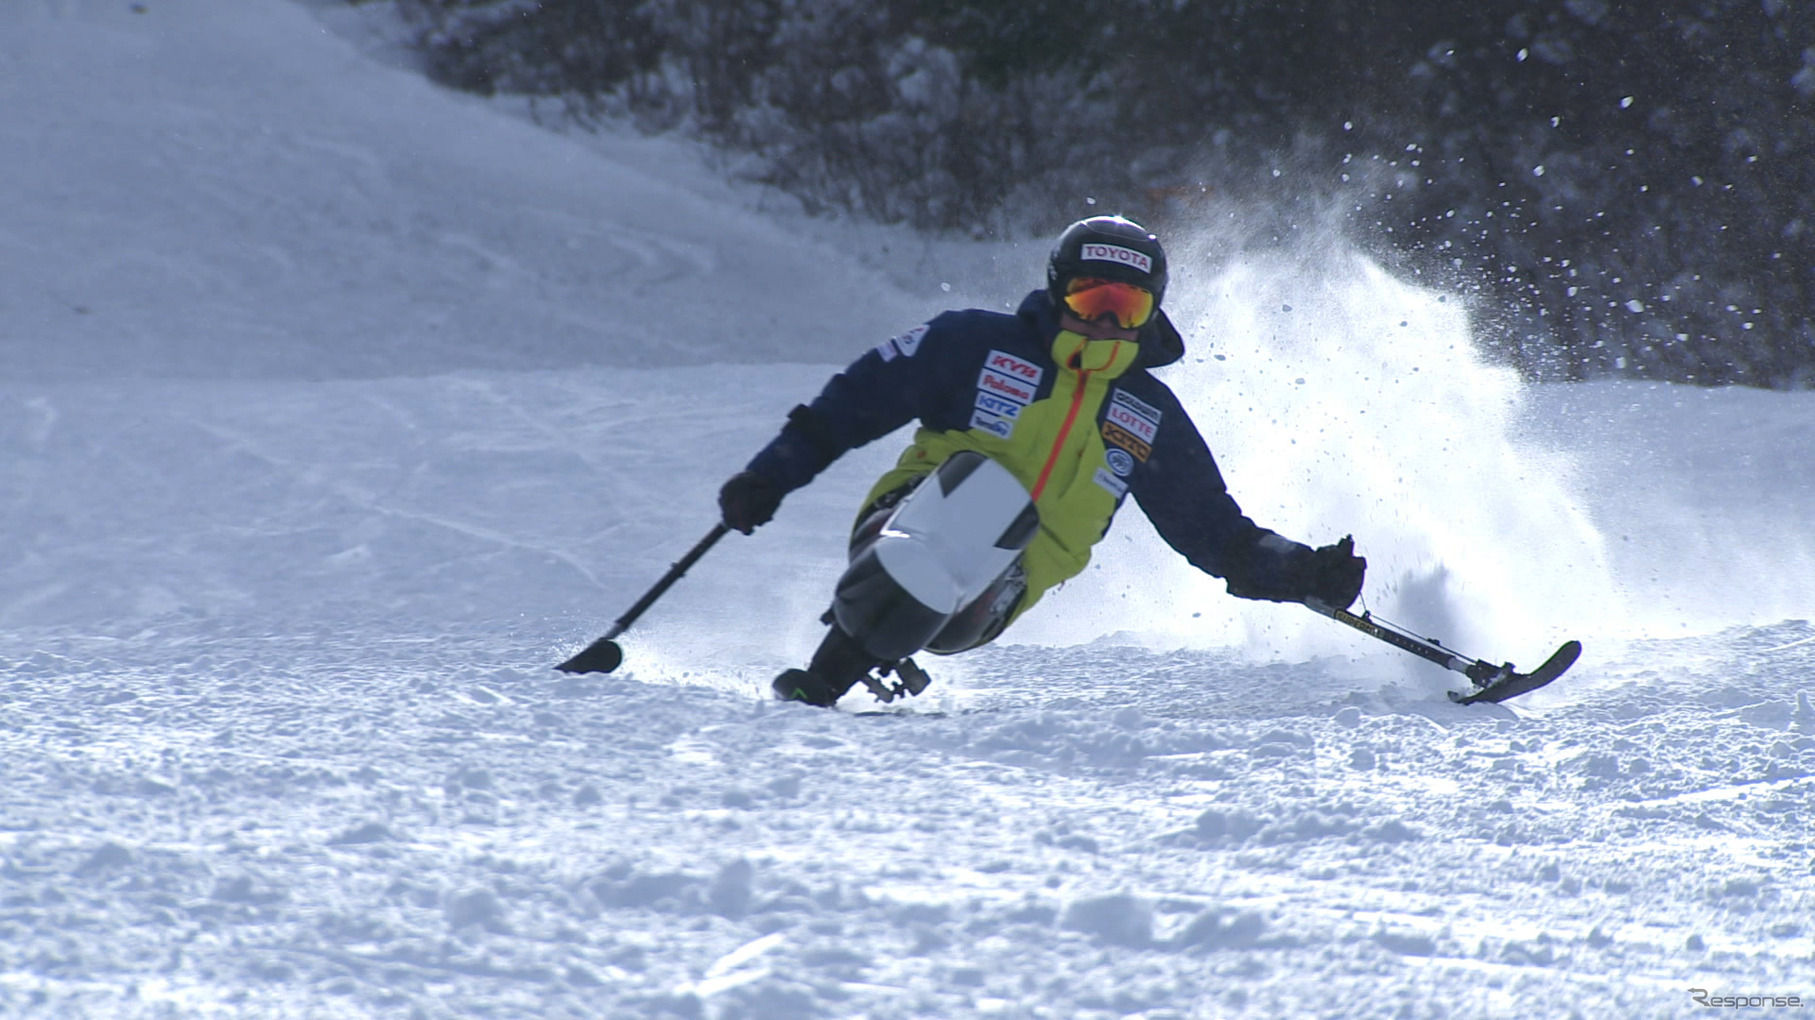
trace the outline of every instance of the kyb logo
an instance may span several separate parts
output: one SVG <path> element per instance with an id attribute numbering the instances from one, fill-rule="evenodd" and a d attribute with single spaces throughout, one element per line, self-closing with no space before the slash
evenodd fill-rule
<path id="1" fill-rule="evenodd" d="M 1753 1008 L 1803 1008 L 1805 1004 L 1799 995 L 1755 995 L 1723 996 L 1711 995 L 1707 989 L 1692 988 L 1688 990 L 1692 1000 L 1703 1007 L 1712 1008 L 1744 1009 Z"/>
<path id="2" fill-rule="evenodd" d="M 1087 243 L 1081 246 L 1080 260 L 1104 261 L 1125 265 L 1147 273 L 1152 273 L 1152 261 L 1150 257 L 1138 251 L 1120 246 L 1097 243 Z"/>
<path id="3" fill-rule="evenodd" d="M 1042 368 L 999 351 L 991 351 L 987 361 L 988 368 L 1019 377 L 1031 383 L 1038 383 L 1043 373 Z"/>

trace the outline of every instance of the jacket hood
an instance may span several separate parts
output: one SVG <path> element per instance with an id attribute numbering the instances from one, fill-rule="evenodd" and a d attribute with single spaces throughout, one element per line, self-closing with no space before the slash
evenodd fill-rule
<path id="1" fill-rule="evenodd" d="M 1151 369 L 1175 363 L 1185 355 L 1185 345 L 1182 336 L 1170 321 L 1163 310 L 1158 310 L 1151 321 L 1138 330 L 1137 341 L 1140 346 L 1140 354 L 1134 366 L 1138 369 Z M 1028 294 L 1017 311 L 1017 316 L 1030 323 L 1048 345 L 1059 330 L 1058 312 L 1048 291 L 1036 290 Z"/>

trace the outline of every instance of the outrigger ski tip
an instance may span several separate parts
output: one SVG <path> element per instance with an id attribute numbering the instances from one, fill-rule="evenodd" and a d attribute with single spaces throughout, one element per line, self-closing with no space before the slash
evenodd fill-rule
<path id="1" fill-rule="evenodd" d="M 1448 691 L 1449 700 L 1459 704 L 1498 703 L 1542 687 L 1557 679 L 1576 662 L 1583 650 L 1579 641 L 1568 640 L 1540 666 L 1529 673 L 1518 673 L 1510 662 L 1496 667 L 1488 662 L 1463 656 L 1445 647 L 1437 640 L 1417 636 L 1364 612 L 1359 615 L 1330 606 L 1315 599 L 1304 602 L 1311 609 L 1403 650 L 1465 675 L 1474 683 L 1474 690 L 1467 693 Z"/>
<path id="2" fill-rule="evenodd" d="M 1559 677 L 1571 667 L 1581 654 L 1582 646 L 1579 641 L 1569 640 L 1562 645 L 1540 667 L 1524 675 L 1513 670 L 1510 663 L 1474 691 L 1466 694 L 1452 690 L 1447 694 L 1454 703 L 1471 704 L 1479 702 L 1499 703 L 1508 699 L 1543 687 Z"/>
<path id="3" fill-rule="evenodd" d="M 623 660 L 622 648 L 608 635 L 599 639 L 557 666 L 557 670 L 568 673 L 609 673 L 615 671 Z"/>

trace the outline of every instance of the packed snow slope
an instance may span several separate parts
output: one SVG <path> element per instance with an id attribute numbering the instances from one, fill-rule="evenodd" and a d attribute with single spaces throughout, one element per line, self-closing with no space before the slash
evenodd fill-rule
<path id="1" fill-rule="evenodd" d="M 1815 398 L 1612 383 L 1531 390 L 1473 355 L 1462 301 L 1395 280 L 1331 244 L 1268 254 L 1223 252 L 1213 222 L 1174 225 L 1175 308 L 1193 355 L 1166 375 L 1199 420 L 1243 506 L 1262 523 L 1317 543 L 1352 531 L 1371 564 L 1367 606 L 1474 655 L 1531 666 L 1568 636 L 1589 649 L 1566 679 L 1509 707 L 1449 705 L 1449 675 L 1291 607 L 1238 603 L 1178 561 L 1129 507 L 1087 571 L 991 649 L 929 664 L 936 685 L 917 701 L 880 710 L 855 694 L 833 712 L 766 701 L 766 679 L 811 651 L 854 503 L 900 439 L 853 452 L 753 537 L 730 536 L 625 638 L 626 665 L 614 676 L 564 677 L 548 667 L 599 633 L 714 522 L 713 492 L 833 370 L 883 337 L 951 305 L 1002 306 L 1037 281 L 1044 247 L 938 244 L 790 215 L 783 202 L 719 182 L 687 147 L 620 134 L 568 137 L 375 60 L 347 9 L 274 0 L 12 0 L 0 6 L 0 1005 L 5 1017 L 1062 1018 L 1693 1016 L 1692 988 L 1777 1010 L 1815 999 L 1815 706 Z"/>
<path id="2" fill-rule="evenodd" d="M 910 313 L 829 252 L 784 243 L 761 217 L 690 194 L 670 180 L 617 165 L 522 121 L 507 120 L 402 73 L 377 69 L 351 47 L 331 41 L 305 8 L 246 4 L 10 1 L 0 11 L 0 89 L 9 110 L 0 137 L 7 165 L 0 248 L 9 270 L 0 291 L 7 314 L 0 366 L 8 376 L 368 377 L 479 368 L 568 367 L 582 351 L 600 365 L 669 365 L 723 360 L 826 359 L 835 352 L 826 339 L 854 326 L 875 333 Z"/>

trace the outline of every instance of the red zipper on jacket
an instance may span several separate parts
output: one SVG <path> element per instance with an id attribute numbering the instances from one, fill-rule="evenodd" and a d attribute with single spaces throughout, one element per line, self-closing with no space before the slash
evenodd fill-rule
<path id="1" fill-rule="evenodd" d="M 1070 407 L 1058 433 L 1051 451 L 1031 493 L 1031 499 L 1037 503 L 1042 494 L 1082 406 L 1086 393 L 1091 370 L 1083 369 L 1080 362 L 1078 382 Z M 1088 344 L 1088 340 L 1077 348 L 1068 360 L 1079 359 Z M 1113 365 L 1119 352 L 1119 339 L 1106 364 Z"/>

